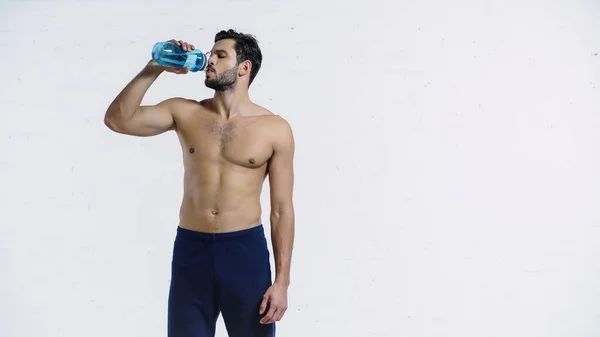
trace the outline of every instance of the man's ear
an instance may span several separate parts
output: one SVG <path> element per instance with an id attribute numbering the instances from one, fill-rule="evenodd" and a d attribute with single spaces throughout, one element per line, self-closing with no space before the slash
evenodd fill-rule
<path id="1" fill-rule="evenodd" d="M 239 76 L 243 76 L 250 73 L 252 66 L 251 62 L 248 60 L 246 60 L 241 63 L 238 68 L 238 74 Z"/>

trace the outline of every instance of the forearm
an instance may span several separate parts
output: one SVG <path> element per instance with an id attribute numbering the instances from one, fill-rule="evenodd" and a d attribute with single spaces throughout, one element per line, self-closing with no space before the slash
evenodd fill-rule
<path id="1" fill-rule="evenodd" d="M 293 209 L 287 211 L 278 213 L 274 212 L 271 215 L 271 234 L 274 253 L 275 267 L 276 272 L 275 283 L 281 284 L 287 286 L 290 284 L 290 275 L 291 259 L 293 248 L 295 225 L 295 218 Z"/>
<path id="2" fill-rule="evenodd" d="M 158 64 L 151 60 L 127 85 L 112 102 L 106 112 L 105 119 L 122 122 L 130 120 L 140 105 L 144 96 L 149 88 L 163 71 L 163 69 Z"/>

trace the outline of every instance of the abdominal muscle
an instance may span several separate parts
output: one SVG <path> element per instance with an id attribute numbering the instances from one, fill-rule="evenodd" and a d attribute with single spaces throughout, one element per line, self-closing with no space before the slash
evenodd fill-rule
<path id="1" fill-rule="evenodd" d="M 184 192 L 180 212 L 180 221 L 179 226 L 183 228 L 202 232 L 219 233 L 237 231 L 261 225 L 261 211 L 260 196 L 265 175 L 265 168 L 248 168 L 223 161 L 211 163 L 190 163 L 185 167 L 184 184 Z"/>

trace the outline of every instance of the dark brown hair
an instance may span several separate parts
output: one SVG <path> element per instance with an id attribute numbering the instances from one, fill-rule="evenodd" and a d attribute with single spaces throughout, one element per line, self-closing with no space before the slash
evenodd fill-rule
<path id="1" fill-rule="evenodd" d="M 236 42 L 234 46 L 237 56 L 237 62 L 238 66 L 242 62 L 248 60 L 251 62 L 252 66 L 249 80 L 249 84 L 251 84 L 259 71 L 262 63 L 262 54 L 255 37 L 251 35 L 238 32 L 232 29 L 227 30 L 222 30 L 215 35 L 215 43 L 224 39 L 232 39 Z"/>

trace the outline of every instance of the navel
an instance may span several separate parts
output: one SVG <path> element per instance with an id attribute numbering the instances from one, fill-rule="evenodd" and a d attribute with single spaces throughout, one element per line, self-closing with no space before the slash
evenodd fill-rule
<path id="1" fill-rule="evenodd" d="M 189 149 L 189 153 L 194 153 L 195 151 L 195 150 L 193 147 Z"/>
<path id="2" fill-rule="evenodd" d="M 250 164 L 254 164 L 255 162 L 256 161 L 252 158 L 250 158 L 249 161 Z"/>

